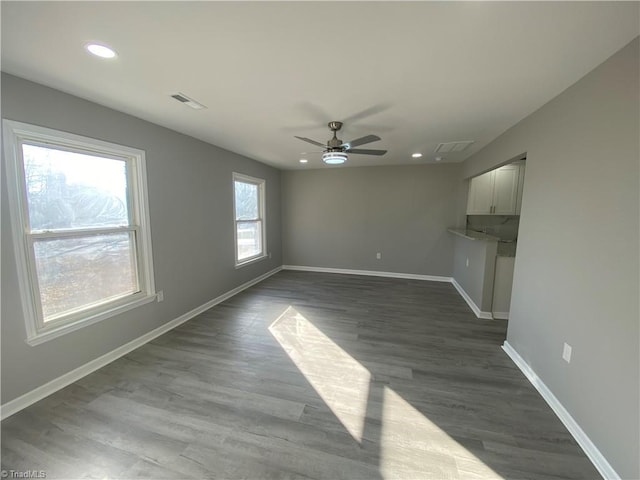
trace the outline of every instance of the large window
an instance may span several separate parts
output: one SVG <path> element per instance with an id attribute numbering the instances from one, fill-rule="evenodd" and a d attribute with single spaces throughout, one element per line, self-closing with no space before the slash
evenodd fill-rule
<path id="1" fill-rule="evenodd" d="M 144 156 L 143 151 L 30 125 L 4 120 L 4 129 L 9 192 L 17 262 L 29 343 L 38 343 L 153 300 L 154 294 L 149 226 L 146 202 Z"/>
<path id="2" fill-rule="evenodd" d="M 265 257 L 266 246 L 265 237 L 264 210 L 265 180 L 234 173 L 233 177 L 234 183 L 234 203 L 235 225 L 236 259 L 237 266 Z"/>

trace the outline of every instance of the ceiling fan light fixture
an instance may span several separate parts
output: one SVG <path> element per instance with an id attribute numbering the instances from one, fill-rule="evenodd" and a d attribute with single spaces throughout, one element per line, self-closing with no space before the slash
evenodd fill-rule
<path id="1" fill-rule="evenodd" d="M 338 165 L 342 164 L 346 162 L 348 158 L 347 154 L 343 152 L 325 152 L 322 156 L 323 162 L 330 165 Z"/>

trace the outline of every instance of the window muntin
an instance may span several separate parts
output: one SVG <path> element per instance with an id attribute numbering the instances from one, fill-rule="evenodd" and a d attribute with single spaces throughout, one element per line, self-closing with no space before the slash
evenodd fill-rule
<path id="1" fill-rule="evenodd" d="M 17 122 L 4 121 L 6 153 L 8 173 L 15 181 L 9 182 L 14 239 L 29 343 L 35 344 L 142 304 L 154 300 L 154 291 L 143 151 Z"/>
<path id="2" fill-rule="evenodd" d="M 236 257 L 236 265 L 241 265 L 265 256 L 264 200 L 265 180 L 234 173 L 234 205 L 235 227 Z"/>

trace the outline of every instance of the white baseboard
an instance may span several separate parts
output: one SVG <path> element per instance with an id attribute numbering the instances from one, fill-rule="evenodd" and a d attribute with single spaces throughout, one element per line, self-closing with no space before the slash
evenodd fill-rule
<path id="1" fill-rule="evenodd" d="M 475 303 L 472 299 L 454 278 L 450 279 L 452 284 L 467 303 L 477 317 L 483 319 L 492 319 L 494 318 L 491 312 L 481 311 L 479 307 Z"/>
<path id="2" fill-rule="evenodd" d="M 498 319 L 507 320 L 509 319 L 509 312 L 492 312 L 492 315 L 494 319 Z"/>
<path id="3" fill-rule="evenodd" d="M 303 271 L 325 273 L 331 273 L 357 275 L 385 277 L 394 278 L 411 279 L 452 283 L 455 288 L 467 303 L 478 318 L 485 319 L 493 319 L 494 317 L 491 312 L 480 311 L 480 309 L 454 278 L 450 277 L 391 272 L 347 269 L 308 266 L 290 265 L 283 265 L 282 270 Z"/>
<path id="4" fill-rule="evenodd" d="M 379 271 L 362 270 L 346 269 L 308 266 L 288 265 L 282 265 L 283 270 L 304 271 L 324 273 L 330 273 L 371 276 L 420 280 L 442 282 L 451 282 L 451 277 L 426 275 L 406 273 L 402 273 Z"/>
<path id="5" fill-rule="evenodd" d="M 218 304 L 280 271 L 283 267 L 278 267 L 217 297 L 169 322 L 95 359 L 43 385 L 4 404 L 0 408 L 0 418 L 3 420 L 25 408 L 97 370 L 189 320 Z"/>
<path id="6" fill-rule="evenodd" d="M 599 472 L 605 479 L 618 480 L 621 478 L 594 444 L 552 392 L 537 375 L 534 371 L 508 342 L 505 341 L 502 348 L 532 384 L 552 409 L 568 430 L 580 446 Z"/>

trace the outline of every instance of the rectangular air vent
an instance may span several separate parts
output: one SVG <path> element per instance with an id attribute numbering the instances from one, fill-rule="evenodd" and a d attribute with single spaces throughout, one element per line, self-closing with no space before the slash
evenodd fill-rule
<path id="1" fill-rule="evenodd" d="M 200 103 L 196 101 L 181 93 L 175 93 L 177 94 L 172 94 L 171 97 L 184 104 L 194 109 L 202 109 L 207 108 L 207 107 Z"/>
<path id="2" fill-rule="evenodd" d="M 458 141 L 454 142 L 441 143 L 435 148 L 435 153 L 454 153 L 461 152 L 468 148 L 468 147 L 474 143 L 474 141 Z"/>

